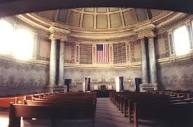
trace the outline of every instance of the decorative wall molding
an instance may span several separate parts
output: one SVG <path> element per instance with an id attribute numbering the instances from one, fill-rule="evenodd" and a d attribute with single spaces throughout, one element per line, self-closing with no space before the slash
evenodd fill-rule
<path id="1" fill-rule="evenodd" d="M 148 25 L 141 27 L 135 30 L 135 31 L 138 35 L 138 38 L 141 39 L 145 38 L 146 37 L 151 37 L 151 38 L 156 36 L 154 32 L 155 30 L 155 25 L 153 24 L 148 24 Z"/>
<path id="2" fill-rule="evenodd" d="M 64 67 L 67 68 L 104 68 L 102 69 L 107 68 L 113 68 L 111 69 L 116 68 L 126 68 L 124 69 L 129 68 L 140 68 L 141 66 L 141 62 L 134 62 L 136 63 L 132 63 L 126 64 L 127 63 L 123 64 L 65 64 Z"/>

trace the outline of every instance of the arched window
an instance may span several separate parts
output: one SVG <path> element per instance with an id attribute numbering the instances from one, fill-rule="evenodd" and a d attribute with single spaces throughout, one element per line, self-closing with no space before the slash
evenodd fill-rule
<path id="1" fill-rule="evenodd" d="M 28 60 L 32 59 L 33 55 L 34 46 L 35 38 L 35 37 L 33 32 L 25 28 L 18 28 L 15 32 L 15 41 L 13 43 L 14 47 L 13 45 L 13 52 L 12 52 L 14 57 L 21 60 Z"/>
<path id="2" fill-rule="evenodd" d="M 11 45 L 13 38 L 13 25 L 5 20 L 1 19 L 0 22 L 0 33 L 1 37 L 0 42 L 0 54 L 6 55 L 10 55 L 12 49 L 12 45 Z"/>
<path id="3" fill-rule="evenodd" d="M 35 41 L 35 34 L 29 29 L 25 27 L 20 26 L 19 25 L 17 29 L 14 29 L 14 25 L 9 22 L 3 19 L 1 19 L 0 22 L 0 33 L 1 37 L 0 42 L 0 54 L 5 55 L 12 56 L 17 59 L 24 60 L 29 60 L 33 58 L 33 54 Z"/>
<path id="4" fill-rule="evenodd" d="M 190 44 L 190 40 L 188 30 L 186 26 L 184 25 L 180 27 L 179 27 L 176 29 L 175 29 L 173 33 L 174 45 L 175 52 L 177 56 L 188 54 L 190 51 L 190 47 L 191 49 Z"/>

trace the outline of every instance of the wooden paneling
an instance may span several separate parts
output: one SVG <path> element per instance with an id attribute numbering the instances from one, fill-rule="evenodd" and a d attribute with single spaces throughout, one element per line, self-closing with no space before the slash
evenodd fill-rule
<path id="1" fill-rule="evenodd" d="M 80 44 L 80 63 L 83 64 L 92 64 L 92 45 L 90 44 Z"/>
<path id="2" fill-rule="evenodd" d="M 126 63 L 126 47 L 125 43 L 116 43 L 118 44 L 113 44 L 114 59 L 114 64 L 125 63 Z"/>
<path id="3" fill-rule="evenodd" d="M 65 43 L 65 45 L 64 49 L 65 47 L 64 52 L 64 62 L 67 63 L 75 63 L 75 44 L 73 43 Z"/>

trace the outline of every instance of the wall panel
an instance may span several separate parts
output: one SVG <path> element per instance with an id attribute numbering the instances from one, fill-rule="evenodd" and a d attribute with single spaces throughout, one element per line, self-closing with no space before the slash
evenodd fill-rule
<path id="1" fill-rule="evenodd" d="M 92 44 L 80 44 L 80 64 L 92 64 Z"/>
<path id="2" fill-rule="evenodd" d="M 4 96 L 20 94 L 26 94 L 38 92 L 43 92 L 48 84 L 48 65 L 39 64 L 21 63 L 10 60 L 6 60 L 2 59 L 0 61 L 0 96 Z"/>
<path id="3" fill-rule="evenodd" d="M 141 44 L 140 40 L 135 40 L 137 41 L 130 42 L 130 46 L 131 52 L 130 50 L 131 56 L 131 62 L 140 62 L 141 60 Z"/>
<path id="4" fill-rule="evenodd" d="M 115 43 L 117 44 L 113 44 L 113 48 L 114 56 L 113 61 L 114 59 L 114 64 L 117 64 L 126 63 L 126 47 L 125 43 Z"/>

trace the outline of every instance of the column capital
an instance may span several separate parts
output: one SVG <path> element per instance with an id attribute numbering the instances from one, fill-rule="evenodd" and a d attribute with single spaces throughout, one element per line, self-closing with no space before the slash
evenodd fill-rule
<path id="1" fill-rule="evenodd" d="M 151 38 L 155 37 L 155 25 L 151 24 L 147 24 L 149 25 L 143 26 L 141 27 L 135 30 L 135 31 L 138 35 L 138 38 L 141 39 L 145 37 Z"/>
<path id="2" fill-rule="evenodd" d="M 60 39 L 62 41 L 66 41 L 67 39 L 68 34 L 70 34 L 70 31 L 63 29 L 58 28 L 53 26 L 52 26 L 49 28 L 50 36 L 49 38 L 52 40 L 53 39 Z"/>

